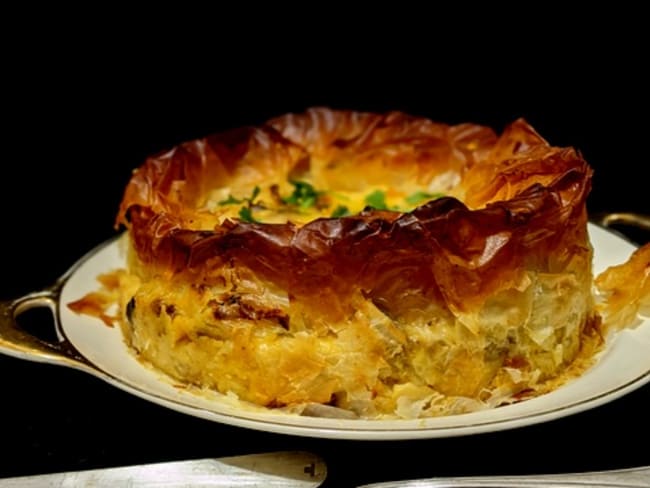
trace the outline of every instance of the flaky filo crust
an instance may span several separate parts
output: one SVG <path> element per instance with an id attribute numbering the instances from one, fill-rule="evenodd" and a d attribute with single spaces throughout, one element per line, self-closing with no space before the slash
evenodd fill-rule
<path id="1" fill-rule="evenodd" d="M 453 311 L 467 311 L 480 307 L 488 297 L 521 281 L 527 269 L 551 273 L 567 271 L 579 261 L 590 260 L 591 251 L 587 236 L 585 202 L 590 189 L 592 170 L 576 150 L 551 147 L 524 120 L 517 120 L 498 138 L 490 128 L 469 124 L 450 126 L 395 112 L 383 115 L 313 108 L 304 114 L 279 117 L 260 127 L 240 129 L 185 143 L 165 153 L 148 159 L 134 174 L 126 190 L 117 222 L 128 227 L 137 256 L 144 266 L 180 278 L 209 284 L 211 273 L 226 265 L 245 267 L 264 280 L 288 292 L 292 304 L 299 302 L 327 320 L 338 321 L 351 312 L 349 299 L 359 289 L 392 317 L 404 313 L 404 296 L 417 294 L 440 302 Z M 315 168 L 314 160 L 323 161 L 318 169 L 333 188 L 352 184 L 369 189 L 377 181 L 415 179 L 423 184 L 444 172 L 458 174 L 458 183 L 448 193 L 456 195 L 431 201 L 407 213 L 367 209 L 358 215 L 339 218 L 322 218 L 303 224 L 260 224 L 228 219 L 211 227 L 197 227 L 206 222 L 200 209 L 210 188 L 225 186 L 251 186 L 275 179 L 288 179 Z"/>
<path id="2" fill-rule="evenodd" d="M 125 340 L 139 358 L 186 385 L 217 391 L 257 405 L 310 415 L 337 415 L 367 418 L 413 418 L 460 413 L 517 401 L 552 390 L 586 369 L 604 343 L 605 332 L 632 325 L 637 314 L 648 311 L 650 244 L 637 251 L 627 263 L 607 269 L 595 282 L 601 293 L 595 302 L 585 203 L 593 172 L 575 149 L 552 147 L 523 120 L 514 121 L 499 137 L 491 129 L 470 123 L 451 126 L 399 113 L 375 114 L 317 108 L 276 118 L 261 126 L 242 128 L 185 143 L 151 158 L 135 171 L 126 189 L 117 220 L 128 228 L 128 267 L 99 277 L 104 289 L 68 304 L 72 310 L 101 318 L 108 325 L 119 321 Z M 326 218 L 339 202 L 350 202 L 352 216 Z M 293 199 L 292 189 L 312 188 L 305 208 Z M 394 210 L 361 209 L 364 203 Z M 415 209 L 409 199 L 426 197 Z M 368 198 L 379 191 L 387 201 Z M 118 301 L 117 317 L 108 309 Z"/>

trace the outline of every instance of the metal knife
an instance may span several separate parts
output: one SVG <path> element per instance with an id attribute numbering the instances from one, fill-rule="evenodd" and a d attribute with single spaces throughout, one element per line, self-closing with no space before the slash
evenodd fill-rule
<path id="1" fill-rule="evenodd" d="M 320 457 L 312 453 L 300 451 L 287 451 L 208 459 L 202 459 L 131 466 L 0 479 L 0 488 L 14 487 L 29 488 L 55 487 L 60 488 L 75 487 L 183 487 L 227 487 L 270 488 L 274 487 L 293 488 L 312 488 L 320 486 L 325 479 L 327 472 L 326 464 Z"/>
<path id="2" fill-rule="evenodd" d="M 576 473 L 541 475 L 507 476 L 467 477 L 451 477 L 375 483 L 359 486 L 358 488 L 493 488 L 646 488 L 650 487 L 650 466 L 617 470 Z"/>

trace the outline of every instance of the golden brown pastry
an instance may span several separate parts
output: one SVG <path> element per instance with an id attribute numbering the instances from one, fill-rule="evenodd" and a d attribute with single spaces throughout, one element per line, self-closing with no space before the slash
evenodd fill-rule
<path id="1" fill-rule="evenodd" d="M 523 120 L 514 121 L 499 137 L 488 127 L 470 124 L 451 126 L 397 112 L 375 114 L 317 108 L 276 118 L 259 127 L 243 128 L 189 142 L 150 158 L 132 174 L 116 222 L 127 226 L 130 249 L 127 270 L 118 276 L 124 340 L 147 362 L 182 382 L 235 395 L 255 404 L 298 412 L 316 403 L 335 406 L 365 418 L 414 418 L 464 412 L 502 404 L 544 391 L 549 380 L 555 383 L 583 368 L 602 340 L 592 294 L 592 252 L 587 233 L 586 198 L 590 189 L 592 170 L 575 149 L 552 147 Z"/>

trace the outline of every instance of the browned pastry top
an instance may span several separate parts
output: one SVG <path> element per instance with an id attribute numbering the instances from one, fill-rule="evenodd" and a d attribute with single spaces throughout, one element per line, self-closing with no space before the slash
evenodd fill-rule
<path id="1" fill-rule="evenodd" d="M 411 291 L 444 301 L 451 310 L 466 310 L 479 305 L 493 292 L 513 286 L 529 268 L 551 271 L 566 269 L 575 253 L 583 255 L 587 246 L 585 204 L 593 172 L 575 149 L 552 147 L 523 120 L 514 121 L 499 137 L 489 128 L 474 124 L 447 125 L 397 112 L 378 114 L 315 108 L 303 114 L 288 114 L 256 127 L 246 127 L 188 142 L 150 158 L 133 175 L 125 191 L 116 223 L 128 226 L 140 262 L 175 279 L 209 284 L 213 270 L 226 266 L 242 266 L 266 282 L 287 291 L 292 300 L 307 302 L 329 319 L 339 319 L 349 305 L 347 299 L 355 288 L 382 306 L 389 316 L 398 316 L 410 301 L 401 299 Z M 446 195 L 406 211 L 366 208 L 356 214 L 340 217 L 319 216 L 304 222 L 248 222 L 235 217 L 216 217 L 205 208 L 212 192 L 218 188 L 241 189 L 307 179 L 326 191 L 369 191 L 381 185 L 400 189 L 429 188 L 441 175 Z"/>

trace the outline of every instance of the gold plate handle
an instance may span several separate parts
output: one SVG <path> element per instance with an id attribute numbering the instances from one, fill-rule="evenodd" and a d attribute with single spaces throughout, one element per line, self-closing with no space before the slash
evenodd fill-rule
<path id="1" fill-rule="evenodd" d="M 591 220 L 603 226 L 608 227 L 619 224 L 622 225 L 626 225 L 643 229 L 650 231 L 650 215 L 646 215 L 637 213 L 626 213 L 623 212 L 619 213 L 602 213 L 593 215 Z"/>
<path id="2" fill-rule="evenodd" d="M 60 292 L 65 280 L 59 280 L 55 285 L 42 291 L 31 293 L 17 299 L 6 301 L 0 301 L 0 352 L 12 356 L 33 361 L 55 364 L 85 370 L 95 370 L 96 368 L 83 357 L 65 337 L 61 328 L 58 312 L 58 304 Z M 43 307 L 49 308 L 52 313 L 57 340 L 47 340 L 33 335 L 20 326 L 17 319 L 20 315 L 28 309 Z"/>
<path id="3" fill-rule="evenodd" d="M 0 353 L 23 359 L 75 368 L 105 378 L 105 373 L 82 355 L 67 338 L 61 325 L 59 311 L 61 291 L 68 280 L 83 262 L 95 255 L 98 251 L 114 242 L 119 235 L 97 246 L 80 259 L 51 286 L 43 290 L 31 293 L 19 298 L 11 300 L 0 300 Z M 24 312 L 30 309 L 43 307 L 50 309 L 53 319 L 56 339 L 45 339 L 32 334 L 18 323 L 17 318 Z"/>
<path id="4" fill-rule="evenodd" d="M 598 213 L 590 215 L 591 222 L 611 230 L 627 239 L 642 245 L 647 242 L 650 242 L 650 215 L 638 213 L 622 212 L 616 212 L 612 213 Z"/>

